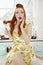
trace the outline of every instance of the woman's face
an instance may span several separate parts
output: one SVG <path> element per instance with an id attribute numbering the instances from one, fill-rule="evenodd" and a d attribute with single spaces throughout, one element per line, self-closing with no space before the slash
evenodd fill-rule
<path id="1" fill-rule="evenodd" d="M 18 22 L 21 22 L 24 18 L 24 10 L 21 8 L 16 8 L 15 15 L 16 18 Z"/>

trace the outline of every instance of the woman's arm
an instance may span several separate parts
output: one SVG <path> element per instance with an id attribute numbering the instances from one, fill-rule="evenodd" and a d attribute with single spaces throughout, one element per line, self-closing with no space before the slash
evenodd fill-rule
<path id="1" fill-rule="evenodd" d="M 36 54 L 36 57 L 42 60 L 43 60 L 43 55 L 40 55 Z"/>
<path id="2" fill-rule="evenodd" d="M 5 34 L 8 35 L 9 39 L 12 40 L 12 37 L 10 32 L 10 28 L 11 20 L 7 21 L 3 21 L 3 22 L 5 26 Z M 7 27 L 7 25 L 8 25 L 8 26 Z"/>
<path id="3" fill-rule="evenodd" d="M 12 36 L 10 32 L 10 23 L 5 24 L 6 27 L 5 28 L 5 34 L 8 35 L 9 39 L 12 40 Z"/>
<path id="4" fill-rule="evenodd" d="M 31 39 L 32 33 L 32 26 L 33 25 L 29 24 L 27 30 L 25 31 L 22 25 L 21 28 L 22 34 L 24 38 L 26 44 L 29 44 Z"/>
<path id="5" fill-rule="evenodd" d="M 10 29 L 9 31 L 6 27 L 5 29 L 5 34 L 8 35 L 9 39 L 12 40 L 12 35 L 11 37 Z"/>

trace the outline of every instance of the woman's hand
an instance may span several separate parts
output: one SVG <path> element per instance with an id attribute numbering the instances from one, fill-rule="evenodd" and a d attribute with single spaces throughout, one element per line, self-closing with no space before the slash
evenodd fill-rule
<path id="1" fill-rule="evenodd" d="M 24 22 L 24 20 L 23 20 L 20 26 L 20 28 L 23 28 Z"/>
<path id="2" fill-rule="evenodd" d="M 22 34 L 24 38 L 25 43 L 28 44 L 29 44 L 31 39 L 32 33 L 32 26 L 29 22 L 29 24 L 27 24 L 27 27 L 26 31 L 23 27 L 24 21 L 23 19 L 23 22 L 22 22 L 20 27 L 21 29 Z"/>

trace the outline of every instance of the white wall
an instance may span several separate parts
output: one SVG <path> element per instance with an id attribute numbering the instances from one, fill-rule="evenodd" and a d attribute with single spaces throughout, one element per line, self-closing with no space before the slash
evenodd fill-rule
<path id="1" fill-rule="evenodd" d="M 0 3 L 0 35 L 5 34 L 4 30 L 5 28 L 4 24 L 3 26 L 3 21 L 8 19 L 11 18 L 12 13 L 13 11 L 12 12 L 14 4 L 14 0 L 1 0 Z"/>
<path id="2" fill-rule="evenodd" d="M 3 0 L 1 0 L 1 2 L 0 2 L 0 34 L 4 34 L 4 27 L 3 27 L 3 24 L 1 24 L 3 20 L 5 20 L 5 19 L 9 19 L 11 16 L 13 11 L 13 7 L 15 6 L 16 3 L 20 3 L 21 2 L 24 6 L 26 10 L 27 13 L 26 13 L 27 14 L 27 19 L 28 21 L 32 21 L 33 19 L 35 30 L 37 31 L 37 37 L 38 39 L 43 39 L 43 0 L 33 0 L 33 2 L 32 2 L 32 0 L 30 1 L 30 0 L 27 0 L 27 1 L 25 0 L 25 2 L 24 2 L 24 0 L 23 1 L 21 0 L 21 1 L 20 0 L 15 0 L 15 2 L 14 2 L 14 0 L 8 0 L 6 1 L 6 0 L 3 1 Z M 6 4 L 6 2 L 8 3 Z M 32 9 L 34 10 L 32 11 Z M 27 3 L 25 4 L 25 3 Z M 11 6 L 11 5 L 13 5 Z M 27 10 L 29 10 L 27 11 Z M 6 14 L 6 13 L 8 13 Z M 3 2 L 3 3 L 2 3 Z M 15 4 L 14 3 L 15 3 Z M 32 4 L 33 3 L 33 4 Z M 9 4 L 9 5 L 8 4 Z M 7 5 L 8 5 L 8 6 Z M 28 6 L 28 7 L 27 6 Z M 14 8 L 15 9 L 15 8 Z M 33 12 L 33 13 L 32 13 Z M 2 29 L 3 29 L 3 30 Z M 3 31 L 3 32 L 2 32 Z"/>
<path id="3" fill-rule="evenodd" d="M 32 14 L 33 16 L 32 11 L 33 13 L 32 8 L 33 7 L 32 3 L 33 5 L 32 0 L 26 0 L 28 1 L 24 0 L 26 1 L 22 0 L 24 1 L 20 0 L 6 0 L 8 1 L 4 0 L 1 0 L 0 5 L 0 34 L 4 34 L 4 30 L 3 21 L 6 20 L 11 19 L 14 11 L 15 9 L 16 4 L 19 3 L 23 4 L 24 7 L 26 12 L 27 19 L 25 20 L 30 21 L 32 20 Z M 28 6 L 28 7 L 27 8 L 27 6 Z"/>
<path id="4" fill-rule="evenodd" d="M 43 39 L 43 0 L 33 0 L 33 14 L 34 26 L 37 31 L 37 38 L 39 39 Z"/>

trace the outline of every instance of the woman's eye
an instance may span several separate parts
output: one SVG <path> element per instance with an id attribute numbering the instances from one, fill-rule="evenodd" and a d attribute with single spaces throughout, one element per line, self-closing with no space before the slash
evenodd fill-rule
<path id="1" fill-rule="evenodd" d="M 19 12 L 16 12 L 17 15 Z"/>
<path id="2" fill-rule="evenodd" d="M 23 13 L 22 11 L 21 13 Z"/>

